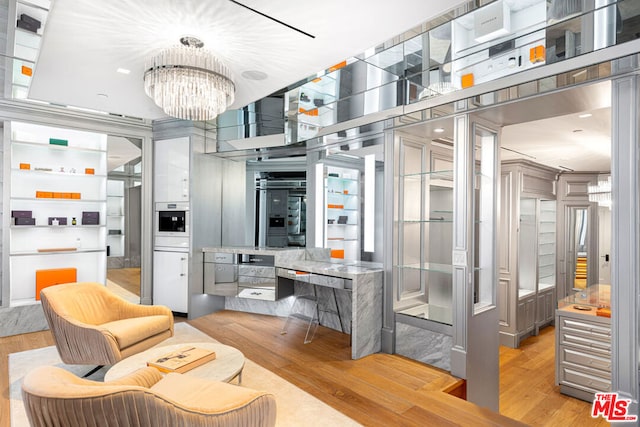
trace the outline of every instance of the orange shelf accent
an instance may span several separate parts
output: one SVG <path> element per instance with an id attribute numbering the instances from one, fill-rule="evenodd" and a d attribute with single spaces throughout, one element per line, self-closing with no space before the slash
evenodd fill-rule
<path id="1" fill-rule="evenodd" d="M 45 191 L 36 191 L 36 198 L 53 198 L 53 192 Z"/>
<path id="2" fill-rule="evenodd" d="M 20 163 L 19 165 L 19 169 L 24 170 L 30 170 L 30 164 L 28 163 Z"/>

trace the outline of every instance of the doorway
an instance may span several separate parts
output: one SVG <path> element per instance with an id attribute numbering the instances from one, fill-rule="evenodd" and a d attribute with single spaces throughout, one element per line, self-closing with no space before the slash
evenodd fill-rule
<path id="1" fill-rule="evenodd" d="M 477 113 L 486 119 L 502 126 L 501 143 L 502 178 L 501 229 L 498 235 L 500 279 L 499 297 L 501 345 L 500 377 L 513 378 L 514 369 L 522 369 L 521 381 L 501 383 L 501 414 L 525 419 L 519 411 L 543 407 L 557 407 L 568 399 L 555 384 L 556 365 L 559 359 L 555 347 L 555 313 L 557 302 L 567 296 L 582 292 L 591 285 L 610 285 L 611 210 L 609 179 L 612 159 L 611 82 L 600 82 L 491 108 Z M 518 407 L 515 400 L 529 402 L 530 408 Z M 535 366 L 535 375 L 527 377 L 529 366 Z M 556 238 L 547 239 L 551 231 Z M 505 398 L 505 392 L 513 397 Z"/>
<path id="2" fill-rule="evenodd" d="M 107 231 L 107 286 L 116 294 L 133 303 L 140 303 L 141 283 L 141 241 L 142 167 L 141 139 L 119 137 L 109 135 L 108 143 L 107 217 L 106 221 Z"/>

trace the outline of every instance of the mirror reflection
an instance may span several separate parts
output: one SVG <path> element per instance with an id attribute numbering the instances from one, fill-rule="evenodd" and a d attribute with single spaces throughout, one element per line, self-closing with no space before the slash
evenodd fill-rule
<path id="1" fill-rule="evenodd" d="M 571 208 L 572 212 L 570 218 L 571 223 L 570 232 L 570 246 L 572 253 L 573 271 L 572 269 L 573 283 L 573 287 L 577 289 L 583 289 L 587 287 L 588 259 L 588 213 L 587 208 Z"/>
<path id="2" fill-rule="evenodd" d="M 141 267 L 141 234 L 142 172 L 141 153 L 142 141 L 137 138 L 128 138 L 110 135 L 107 139 L 107 157 L 108 161 L 106 226 L 107 230 L 107 284 L 110 289 L 127 300 L 136 303 L 140 303 Z"/>

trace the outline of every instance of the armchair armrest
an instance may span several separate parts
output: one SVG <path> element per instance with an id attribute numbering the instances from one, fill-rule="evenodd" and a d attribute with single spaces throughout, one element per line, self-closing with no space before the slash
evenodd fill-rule
<path id="1" fill-rule="evenodd" d="M 106 385 L 124 385 L 139 386 L 147 388 L 150 388 L 163 378 L 162 374 L 157 369 L 150 367 L 144 367 L 115 380 L 113 380 L 103 383 Z"/>

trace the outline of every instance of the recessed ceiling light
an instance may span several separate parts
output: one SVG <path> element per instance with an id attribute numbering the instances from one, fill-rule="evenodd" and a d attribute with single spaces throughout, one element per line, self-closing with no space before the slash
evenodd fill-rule
<path id="1" fill-rule="evenodd" d="M 241 73 L 242 77 L 246 79 L 253 80 L 265 80 L 268 76 L 267 74 L 261 71 L 255 70 L 248 70 Z"/>
<path id="2" fill-rule="evenodd" d="M 123 68 L 118 68 L 116 71 L 119 73 L 127 75 L 130 74 L 130 70 Z"/>
<path id="3" fill-rule="evenodd" d="M 582 119 L 591 117 L 593 115 L 590 113 L 584 113 L 577 116 Z"/>
<path id="4" fill-rule="evenodd" d="M 436 133 L 443 133 L 444 131 L 444 129 L 442 128 L 435 128 L 434 131 Z"/>

